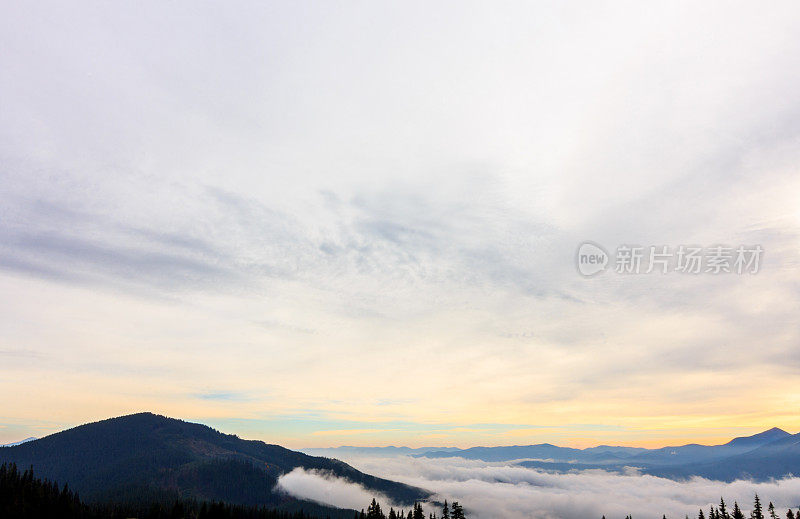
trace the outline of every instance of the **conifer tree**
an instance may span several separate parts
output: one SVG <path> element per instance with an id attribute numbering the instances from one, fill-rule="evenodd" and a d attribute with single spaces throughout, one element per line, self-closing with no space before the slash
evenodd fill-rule
<path id="1" fill-rule="evenodd" d="M 770 518 L 771 519 L 778 519 L 773 503 L 770 501 L 768 505 L 768 511 Z"/>
<path id="2" fill-rule="evenodd" d="M 442 511 L 442 519 L 450 519 L 450 514 L 448 505 L 447 500 L 445 500 Z"/>
<path id="3" fill-rule="evenodd" d="M 763 511 L 761 503 L 757 493 L 756 492 L 754 502 L 754 508 L 750 516 L 754 519 L 764 519 Z"/>
<path id="4" fill-rule="evenodd" d="M 737 502 L 735 500 L 734 505 L 734 507 L 732 515 L 732 519 L 745 519 L 744 515 L 739 507 Z"/>
<path id="5" fill-rule="evenodd" d="M 465 519 L 465 515 L 462 506 L 456 501 L 452 502 L 451 515 L 451 519 Z"/>

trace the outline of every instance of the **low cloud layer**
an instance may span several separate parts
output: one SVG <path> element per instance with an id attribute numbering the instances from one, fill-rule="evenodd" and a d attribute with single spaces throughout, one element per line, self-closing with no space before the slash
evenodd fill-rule
<path id="1" fill-rule="evenodd" d="M 358 510 L 364 508 L 375 498 L 387 507 L 393 504 L 386 496 L 369 491 L 362 486 L 320 471 L 308 470 L 298 467 L 289 473 L 282 476 L 278 482 L 278 489 L 293 495 L 321 503 L 333 505 L 342 508 L 350 508 Z"/>
<path id="2" fill-rule="evenodd" d="M 573 519 L 599 518 L 604 515 L 609 518 L 620 518 L 630 514 L 637 518 L 661 518 L 663 513 L 669 518 L 695 517 L 701 507 L 707 515 L 710 504 L 717 504 L 721 496 L 732 506 L 734 501 L 738 502 L 747 515 L 756 492 L 765 504 L 773 502 L 782 518 L 786 508 L 797 506 L 800 501 L 800 478 L 790 478 L 764 483 L 737 481 L 726 483 L 697 478 L 684 482 L 637 474 L 635 470 L 625 474 L 613 474 L 597 469 L 564 474 L 557 474 L 500 463 L 491 463 L 457 458 L 443 459 L 420 459 L 403 456 L 395 458 L 354 458 L 347 460 L 357 468 L 366 472 L 428 489 L 436 493 L 438 499 L 456 500 L 464 504 L 472 517 L 484 519 L 518 517 Z M 361 509 L 372 499 L 373 495 L 360 486 L 298 470 L 281 478 L 279 485 L 293 495 L 332 504 Z"/>

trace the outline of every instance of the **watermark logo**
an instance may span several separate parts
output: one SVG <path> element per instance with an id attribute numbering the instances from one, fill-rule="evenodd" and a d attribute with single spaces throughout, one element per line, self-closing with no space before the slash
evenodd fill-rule
<path id="1" fill-rule="evenodd" d="M 654 245 L 646 247 L 633 245 L 621 245 L 616 248 L 613 260 L 603 247 L 593 242 L 586 241 L 580 244 L 576 257 L 578 270 L 584 277 L 591 277 L 605 270 L 609 264 L 613 264 L 613 271 L 619 274 L 649 274 L 654 272 L 664 274 L 673 272 L 683 274 L 757 274 L 760 268 L 764 249 L 759 245 L 741 245 L 737 246 L 717 245 L 706 247 L 691 245 L 681 245 L 674 247 L 663 245 Z"/>
<path id="2" fill-rule="evenodd" d="M 589 277 L 593 276 L 605 270 L 609 262 L 609 255 L 602 247 L 592 242 L 584 242 L 579 246 L 576 258 L 578 271 L 584 276 Z"/>

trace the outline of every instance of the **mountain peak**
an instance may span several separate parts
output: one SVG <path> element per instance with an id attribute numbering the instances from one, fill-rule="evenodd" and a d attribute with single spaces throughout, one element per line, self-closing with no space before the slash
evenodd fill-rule
<path id="1" fill-rule="evenodd" d="M 397 502 L 408 504 L 431 497 L 429 491 L 365 474 L 338 460 L 312 456 L 260 441 L 243 440 L 234 435 L 221 433 L 208 426 L 146 412 L 103 420 L 79 426 L 13 447 L 0 449 L 0 462 L 13 462 L 22 467 L 32 466 L 43 477 L 65 483 L 91 500 L 101 500 L 111 495 L 133 497 L 132 492 L 141 485 L 155 492 L 175 493 L 200 500 L 223 501 L 236 504 L 277 506 L 291 499 L 275 489 L 279 477 L 297 468 L 322 471 L 353 482 L 376 493 L 385 494 Z M 237 481 L 235 486 L 225 485 L 225 481 Z M 325 514 L 335 516 L 326 509 Z"/>
<path id="2" fill-rule="evenodd" d="M 755 447 L 791 436 L 790 433 L 776 427 L 772 428 L 750 436 L 735 438 L 726 444 L 724 445 L 733 446 L 751 446 Z"/>

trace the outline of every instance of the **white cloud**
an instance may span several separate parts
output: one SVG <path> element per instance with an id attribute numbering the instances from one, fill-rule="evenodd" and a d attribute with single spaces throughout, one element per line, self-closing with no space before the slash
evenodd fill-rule
<path id="1" fill-rule="evenodd" d="M 366 508 L 373 498 L 377 499 L 383 507 L 388 508 L 393 505 L 390 499 L 380 493 L 370 492 L 361 485 L 315 470 L 307 470 L 299 467 L 281 476 L 278 481 L 277 488 L 294 496 L 342 508 L 350 508 L 358 510 Z"/>
<path id="2" fill-rule="evenodd" d="M 731 508 L 736 500 L 747 515 L 756 492 L 761 497 L 764 507 L 772 500 L 782 518 L 786 508 L 797 506 L 800 493 L 800 478 L 790 478 L 769 482 L 737 481 L 726 483 L 697 478 L 683 482 L 636 474 L 635 470 L 627 474 L 617 474 L 596 470 L 557 474 L 500 463 L 491 463 L 457 458 L 437 459 L 403 457 L 392 458 L 348 458 L 348 462 L 360 470 L 435 491 L 439 500 L 458 501 L 466 506 L 472 517 L 483 519 L 503 519 L 513 517 L 574 519 L 600 518 L 603 514 L 608 518 L 621 518 L 631 513 L 634 518 L 660 519 L 664 513 L 668 518 L 681 519 L 686 515 L 694 518 L 701 507 L 707 515 L 710 504 L 719 504 L 720 497 L 724 498 Z M 342 494 L 366 504 L 373 496 L 358 486 L 346 491 L 347 482 L 334 483 L 326 478 L 304 476 L 300 478 L 293 473 L 281 479 L 301 480 L 302 484 L 289 485 L 293 494 L 305 497 L 321 496 L 327 492 L 337 500 L 328 503 L 343 503 Z M 326 489 L 335 487 L 335 492 Z"/>

